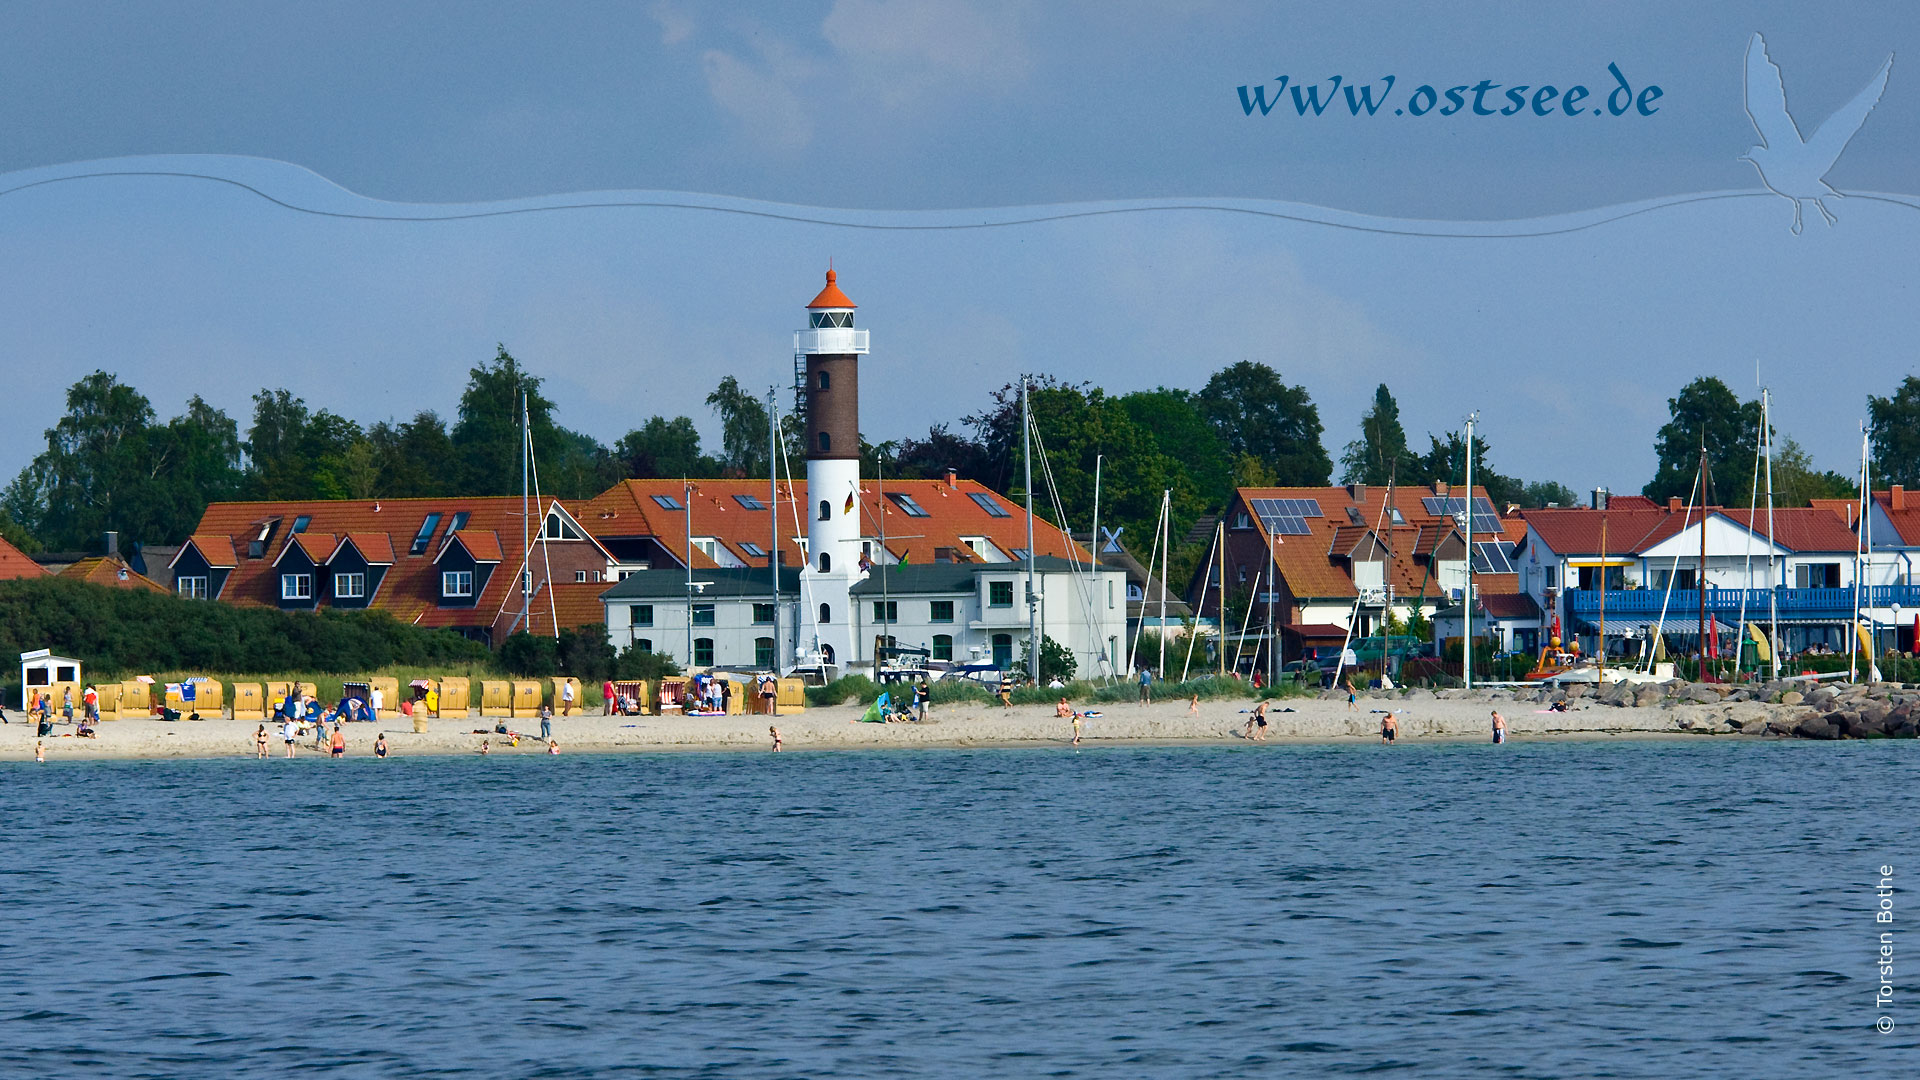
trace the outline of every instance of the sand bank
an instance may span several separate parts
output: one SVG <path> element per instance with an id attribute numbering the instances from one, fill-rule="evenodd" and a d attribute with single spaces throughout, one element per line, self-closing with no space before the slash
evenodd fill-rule
<path id="1" fill-rule="evenodd" d="M 780 726 L 787 750 L 1064 744 L 1071 738 L 1071 723 L 1055 716 L 1052 706 L 951 705 L 934 708 L 925 724 L 859 724 L 862 709 L 849 705 L 778 717 L 576 717 L 554 719 L 554 733 L 564 753 L 682 750 L 769 750 L 768 723 Z M 1277 702 L 1270 706 L 1269 742 L 1377 740 L 1382 709 L 1394 707 L 1403 741 L 1489 739 L 1491 708 L 1499 708 L 1508 720 L 1512 739 L 1611 736 L 1728 735 L 1736 730 L 1729 722 L 1768 717 L 1770 707 L 1751 703 L 1621 708 L 1579 701 L 1568 713 L 1544 712 L 1536 703 L 1476 700 L 1362 701 L 1354 712 L 1342 700 Z M 252 757 L 255 722 L 214 719 L 198 721 L 119 720 L 102 723 L 98 739 L 71 738 L 72 728 L 56 726 L 54 736 L 37 740 L 33 728 L 11 712 L 12 723 L 0 727 L 0 760 L 32 759 L 36 742 L 44 743 L 49 760 Z M 1250 701 L 1202 702 L 1196 715 L 1183 702 L 1112 706 L 1085 723 L 1085 743 L 1240 743 Z M 407 719 L 397 716 L 380 724 L 352 724 L 347 730 L 349 756 L 370 756 L 376 735 L 384 731 L 394 755 L 470 754 L 487 740 L 495 753 L 541 753 L 545 746 L 524 738 L 516 748 L 491 730 L 496 720 L 433 718 L 426 733 L 415 733 Z M 508 727 L 530 734 L 538 732 L 538 720 L 515 720 Z M 271 755 L 285 754 L 278 730 L 269 726 Z M 321 757 L 308 738 L 296 748 L 299 758 Z"/>

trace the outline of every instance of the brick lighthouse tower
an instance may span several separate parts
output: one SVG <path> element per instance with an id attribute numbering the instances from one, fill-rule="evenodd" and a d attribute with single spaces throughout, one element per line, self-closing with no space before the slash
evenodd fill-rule
<path id="1" fill-rule="evenodd" d="M 854 659 L 851 588 L 864 575 L 859 567 L 861 528 L 857 358 L 868 350 L 868 331 L 853 328 L 854 304 L 837 285 L 835 271 L 828 269 L 825 286 L 808 305 L 809 328 L 796 333 L 795 351 L 805 359 L 807 482 L 809 518 L 805 594 L 811 608 L 803 613 L 802 625 L 812 627 L 824 662 L 845 665 Z"/>

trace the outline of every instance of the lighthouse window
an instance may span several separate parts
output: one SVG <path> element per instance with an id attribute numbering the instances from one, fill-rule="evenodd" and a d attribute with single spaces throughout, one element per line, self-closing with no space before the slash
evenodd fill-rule
<path id="1" fill-rule="evenodd" d="M 818 619 L 818 623 L 825 624 L 831 623 L 831 610 L 830 605 L 826 603 L 819 604 Z"/>
<path id="2" fill-rule="evenodd" d="M 819 435 L 819 447 L 821 452 L 831 452 L 831 437 L 829 432 L 821 432 Z"/>
<path id="3" fill-rule="evenodd" d="M 829 500 L 821 500 L 818 505 L 818 519 L 822 521 L 827 521 L 831 520 L 831 506 Z"/>
<path id="4" fill-rule="evenodd" d="M 829 390 L 831 385 L 830 372 L 822 370 L 818 372 L 817 388 L 821 390 Z"/>
<path id="5" fill-rule="evenodd" d="M 853 324 L 853 316 L 851 311 L 815 311 L 810 313 L 810 328 L 850 328 Z"/>
<path id="6" fill-rule="evenodd" d="M 822 573 L 828 573 L 831 569 L 831 561 L 830 554 L 826 552 L 821 552 L 818 558 L 819 571 Z"/>

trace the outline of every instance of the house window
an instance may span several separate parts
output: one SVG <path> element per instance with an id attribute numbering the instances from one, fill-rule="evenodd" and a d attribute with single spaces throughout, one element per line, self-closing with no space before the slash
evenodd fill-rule
<path id="1" fill-rule="evenodd" d="M 950 600 L 930 601 L 930 621 L 936 623 L 950 623 L 954 621 L 954 602 Z"/>
<path id="2" fill-rule="evenodd" d="M 824 573 L 830 572 L 831 566 L 831 561 L 830 554 L 823 551 L 818 558 L 818 562 L 819 572 Z"/>
<path id="3" fill-rule="evenodd" d="M 543 534 L 546 539 L 573 540 L 581 539 L 579 532 L 556 511 L 547 515 Z"/>
<path id="4" fill-rule="evenodd" d="M 753 625 L 772 625 L 775 621 L 775 605 L 771 603 L 754 603 L 753 608 Z"/>
<path id="5" fill-rule="evenodd" d="M 821 603 L 818 608 L 818 622 L 821 624 L 831 624 L 831 608 L 829 604 L 825 603 Z"/>
<path id="6" fill-rule="evenodd" d="M 429 545 L 436 529 L 442 518 L 442 513 L 434 512 L 427 515 L 411 544 L 409 551 L 409 555 L 419 555 L 424 553 Z"/>
<path id="7" fill-rule="evenodd" d="M 1546 589 L 1553 589 L 1557 588 L 1557 567 L 1553 566 L 1546 566 L 1542 568 L 1543 574 L 1543 587 Z"/>
<path id="8" fill-rule="evenodd" d="M 442 597 L 453 598 L 471 597 L 473 593 L 473 571 L 463 570 L 461 571 L 447 571 L 442 573 Z"/>
<path id="9" fill-rule="evenodd" d="M 1250 515 L 1244 511 L 1240 511 L 1235 513 L 1232 527 L 1236 530 L 1245 530 L 1251 528 L 1251 524 Z"/>
<path id="10" fill-rule="evenodd" d="M 302 600 L 311 599 L 311 574 L 282 574 L 282 600 Z"/>
<path id="11" fill-rule="evenodd" d="M 338 573 L 334 575 L 333 592 L 336 599 L 363 599 L 365 595 L 365 574 L 360 572 Z"/>
<path id="12" fill-rule="evenodd" d="M 701 637 L 694 639 L 693 665 L 710 668 L 714 663 L 714 642 L 712 638 Z"/>
<path id="13" fill-rule="evenodd" d="M 823 521 L 827 521 L 831 520 L 831 506 L 829 501 L 824 499 L 819 501 L 818 506 L 818 520 Z"/>
<path id="14" fill-rule="evenodd" d="M 1115 606 L 1114 581 L 1109 580 L 1106 585 L 1107 606 L 1109 610 L 1113 610 Z"/>
<path id="15" fill-rule="evenodd" d="M 575 570 L 575 583 L 583 583 L 587 581 L 587 571 L 583 570 Z"/>
<path id="16" fill-rule="evenodd" d="M 820 432 L 818 438 L 820 451 L 824 453 L 831 452 L 831 437 L 829 432 Z"/>
<path id="17" fill-rule="evenodd" d="M 953 660 L 953 639 L 951 635 L 940 634 L 933 636 L 931 651 L 933 660 L 949 661 Z"/>
<path id="18" fill-rule="evenodd" d="M 774 639 L 769 637 L 757 637 L 755 641 L 755 668 L 768 669 L 773 668 L 775 664 Z"/>
<path id="19" fill-rule="evenodd" d="M 1013 584 L 1009 581 L 997 581 L 989 583 L 989 608 L 1009 608 L 1013 606 Z"/>
<path id="20" fill-rule="evenodd" d="M 820 390 L 829 390 L 831 386 L 830 372 L 821 369 L 817 374 L 817 388 Z"/>
<path id="21" fill-rule="evenodd" d="M 1009 517 L 1010 513 L 989 495 L 978 492 L 969 493 L 972 501 L 991 516 L 1000 518 Z"/>
<path id="22" fill-rule="evenodd" d="M 888 496 L 907 516 L 919 518 L 930 516 L 928 512 L 909 495 L 901 493 L 889 493 Z"/>
<path id="23" fill-rule="evenodd" d="M 692 606 L 692 622 L 694 626 L 715 626 L 715 605 L 711 603 L 697 603 Z"/>
<path id="24" fill-rule="evenodd" d="M 631 626 L 654 626 L 654 607 L 649 604 L 637 604 L 630 607 L 629 617 Z"/>
<path id="25" fill-rule="evenodd" d="M 176 579 L 176 587 L 179 595 L 186 598 L 195 599 L 204 599 L 208 597 L 208 576 L 184 576 Z"/>
<path id="26" fill-rule="evenodd" d="M 653 646 L 651 639 L 643 638 L 634 638 L 631 645 L 643 652 L 653 652 Z"/>
<path id="27" fill-rule="evenodd" d="M 873 618 L 876 622 L 889 623 L 898 622 L 897 601 L 873 601 Z"/>
<path id="28" fill-rule="evenodd" d="M 1013 640 L 1011 634 L 993 634 L 992 641 L 992 655 L 994 665 L 1003 670 L 1011 669 L 1013 657 Z"/>

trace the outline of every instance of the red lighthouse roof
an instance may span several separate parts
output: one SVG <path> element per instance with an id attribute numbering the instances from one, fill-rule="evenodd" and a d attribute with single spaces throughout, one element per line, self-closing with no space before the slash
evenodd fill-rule
<path id="1" fill-rule="evenodd" d="M 826 274 L 826 285 L 814 299 L 807 305 L 808 309 L 851 309 L 857 307 L 840 289 L 836 283 L 837 274 L 830 268 Z"/>

